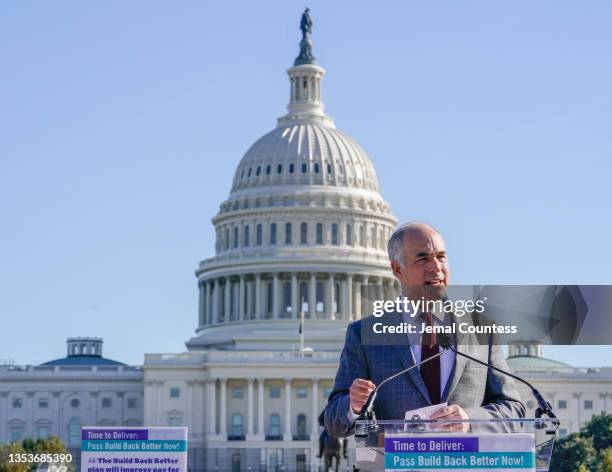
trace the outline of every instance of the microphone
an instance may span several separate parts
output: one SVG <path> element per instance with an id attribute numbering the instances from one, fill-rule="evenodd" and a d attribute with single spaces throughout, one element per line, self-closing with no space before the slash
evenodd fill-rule
<path id="1" fill-rule="evenodd" d="M 552 409 L 550 403 L 545 400 L 541 394 L 531 383 L 520 377 L 495 366 L 487 362 L 482 361 L 476 358 L 455 349 L 449 336 L 445 332 L 437 335 L 439 345 L 445 349 L 449 349 L 456 354 L 489 368 L 493 369 L 522 383 L 530 388 L 532 393 L 538 404 L 535 414 L 535 418 L 542 418 L 543 413 L 551 419 L 555 419 L 557 418 Z"/>
<path id="2" fill-rule="evenodd" d="M 399 376 L 419 367 L 424 364 L 429 362 L 434 359 L 441 356 L 444 352 L 449 349 L 449 346 L 438 344 L 443 348 L 439 352 L 406 369 L 396 373 L 385 379 L 377 386 L 375 388 L 369 396 L 367 401 L 362 408 L 359 415 L 355 420 L 369 420 L 373 419 L 373 414 L 372 412 L 377 394 L 379 390 L 383 385 Z"/>

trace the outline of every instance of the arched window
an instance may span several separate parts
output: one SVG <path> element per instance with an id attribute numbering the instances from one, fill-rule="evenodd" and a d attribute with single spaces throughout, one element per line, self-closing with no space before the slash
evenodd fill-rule
<path id="1" fill-rule="evenodd" d="M 292 174 L 294 173 L 294 165 L 293 163 L 289 165 L 289 173 Z"/>
<path id="2" fill-rule="evenodd" d="M 346 227 L 346 244 L 350 246 L 352 245 L 352 226 L 351 224 L 347 224 Z"/>
<path id="3" fill-rule="evenodd" d="M 277 169 L 277 173 L 280 174 L 282 173 L 282 164 L 278 164 Z"/>
<path id="4" fill-rule="evenodd" d="M 338 225 L 335 223 L 333 223 L 331 227 L 331 241 L 333 245 L 338 245 Z"/>
<path id="5" fill-rule="evenodd" d="M 285 244 L 292 244 L 292 224 L 290 223 L 286 223 L 285 226 Z"/>
<path id="6" fill-rule="evenodd" d="M 307 164 L 305 163 L 303 163 L 301 169 L 302 167 L 302 173 L 306 173 L 307 171 Z"/>
<path id="7" fill-rule="evenodd" d="M 226 229 L 225 234 L 225 249 L 228 250 L 230 245 L 230 233 L 229 229 Z"/>
<path id="8" fill-rule="evenodd" d="M 235 227 L 234 230 L 234 234 L 233 247 L 236 248 L 238 247 L 239 243 L 239 231 L 238 227 Z"/>
<path id="9" fill-rule="evenodd" d="M 243 418 L 241 414 L 237 413 L 232 416 L 231 427 L 231 435 L 235 438 L 239 438 L 243 437 Z"/>
<path id="10" fill-rule="evenodd" d="M 316 163 L 314 165 L 314 171 L 317 175 L 319 172 L 319 165 L 320 164 Z"/>
<path id="11" fill-rule="evenodd" d="M 261 172 L 261 166 L 258 166 L 256 170 L 256 176 L 259 176 Z"/>
<path id="12" fill-rule="evenodd" d="M 261 246 L 263 243 L 263 229 L 262 224 L 258 224 L 256 228 L 256 244 L 257 246 Z"/>
<path id="13" fill-rule="evenodd" d="M 292 308 L 291 293 L 291 282 L 283 282 L 283 302 L 282 307 L 281 316 L 287 318 L 291 317 Z"/>
<path id="14" fill-rule="evenodd" d="M 244 229 L 244 247 L 248 247 L 250 244 L 250 227 L 248 224 Z"/>
<path id="15" fill-rule="evenodd" d="M 316 244 L 321 245 L 323 244 L 323 227 L 322 223 L 317 223 L 316 228 Z"/>
<path id="16" fill-rule="evenodd" d="M 327 173 L 330 174 L 332 173 L 332 167 L 330 163 L 328 163 L 327 166 Z"/>
<path id="17" fill-rule="evenodd" d="M 367 246 L 366 245 L 365 229 L 365 225 L 361 225 L 360 228 L 359 235 L 360 245 L 363 247 Z"/>
<path id="18" fill-rule="evenodd" d="M 302 222 L 300 226 L 300 243 L 303 244 L 307 244 L 307 236 L 308 226 L 306 222 Z"/>
<path id="19" fill-rule="evenodd" d="M 81 441 L 81 426 L 80 422 L 78 418 L 72 418 L 68 424 L 68 441 L 70 446 L 76 446 L 80 445 Z"/>
<path id="20" fill-rule="evenodd" d="M 306 415 L 302 413 L 301 413 L 297 415 L 297 433 L 298 439 L 305 439 L 307 435 L 306 419 Z"/>
<path id="21" fill-rule="evenodd" d="M 373 227 L 371 229 L 371 247 L 376 248 L 377 246 L 376 229 L 377 228 Z"/>
<path id="22" fill-rule="evenodd" d="M 249 168 L 248 171 L 247 177 L 251 177 L 252 173 L 252 168 Z"/>
<path id="23" fill-rule="evenodd" d="M 270 228 L 270 244 L 272 245 L 276 245 L 277 243 L 277 224 L 275 223 L 271 223 Z"/>
<path id="24" fill-rule="evenodd" d="M 272 413 L 270 416 L 269 429 L 269 436 L 272 437 L 277 437 L 277 438 L 281 436 L 281 421 L 280 417 L 281 416 L 276 413 Z"/>

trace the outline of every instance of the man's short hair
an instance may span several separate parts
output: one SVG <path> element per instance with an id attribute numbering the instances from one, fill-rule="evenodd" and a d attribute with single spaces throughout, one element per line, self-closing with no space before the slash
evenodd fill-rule
<path id="1" fill-rule="evenodd" d="M 403 256 L 404 239 L 407 234 L 414 232 L 420 232 L 424 228 L 429 228 L 439 234 L 440 234 L 438 230 L 432 226 L 426 223 L 417 221 L 414 221 L 405 223 L 396 228 L 389 240 L 387 245 L 388 255 L 390 262 L 394 261 L 403 266 Z"/>

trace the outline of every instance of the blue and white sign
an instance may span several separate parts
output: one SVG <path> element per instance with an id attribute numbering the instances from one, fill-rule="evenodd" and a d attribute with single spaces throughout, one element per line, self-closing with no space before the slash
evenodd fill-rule
<path id="1" fill-rule="evenodd" d="M 459 472 L 478 470 L 485 471 L 493 470 L 497 472 L 535 472 L 535 435 L 531 433 L 515 433 L 506 435 L 494 434 L 466 435 L 413 435 L 403 434 L 386 436 L 384 445 L 385 459 L 385 472 L 411 470 L 415 471 L 444 472 L 452 471 Z"/>
<path id="2" fill-rule="evenodd" d="M 81 456 L 81 472 L 187 472 L 187 427 L 121 427 L 117 428 L 101 427 L 82 427 Z"/>

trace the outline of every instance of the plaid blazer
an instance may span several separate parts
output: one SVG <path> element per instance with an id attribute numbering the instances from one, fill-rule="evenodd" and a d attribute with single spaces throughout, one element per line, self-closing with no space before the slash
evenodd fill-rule
<path id="1" fill-rule="evenodd" d="M 386 345 L 362 343 L 362 330 L 371 330 L 373 323 L 380 320 L 371 316 L 349 324 L 334 385 L 323 413 L 325 428 L 334 436 L 344 437 L 354 433 L 354 426 L 348 420 L 349 402 L 349 388 L 355 378 L 370 379 L 376 386 L 389 376 L 414 365 L 414 361 L 406 335 L 405 341 Z M 442 394 L 441 401 L 460 405 L 472 419 L 524 418 L 525 410 L 513 379 L 484 366 L 457 355 L 447 384 Z M 427 388 L 418 367 L 384 385 L 379 391 L 374 406 L 374 412 L 377 419 L 404 419 L 406 411 L 431 405 Z M 488 336 L 488 344 L 478 343 L 474 335 L 458 334 L 453 338 L 458 350 L 505 370 L 509 370 L 500 346 L 492 344 L 492 338 Z M 400 314 L 394 314 L 401 320 Z"/>

